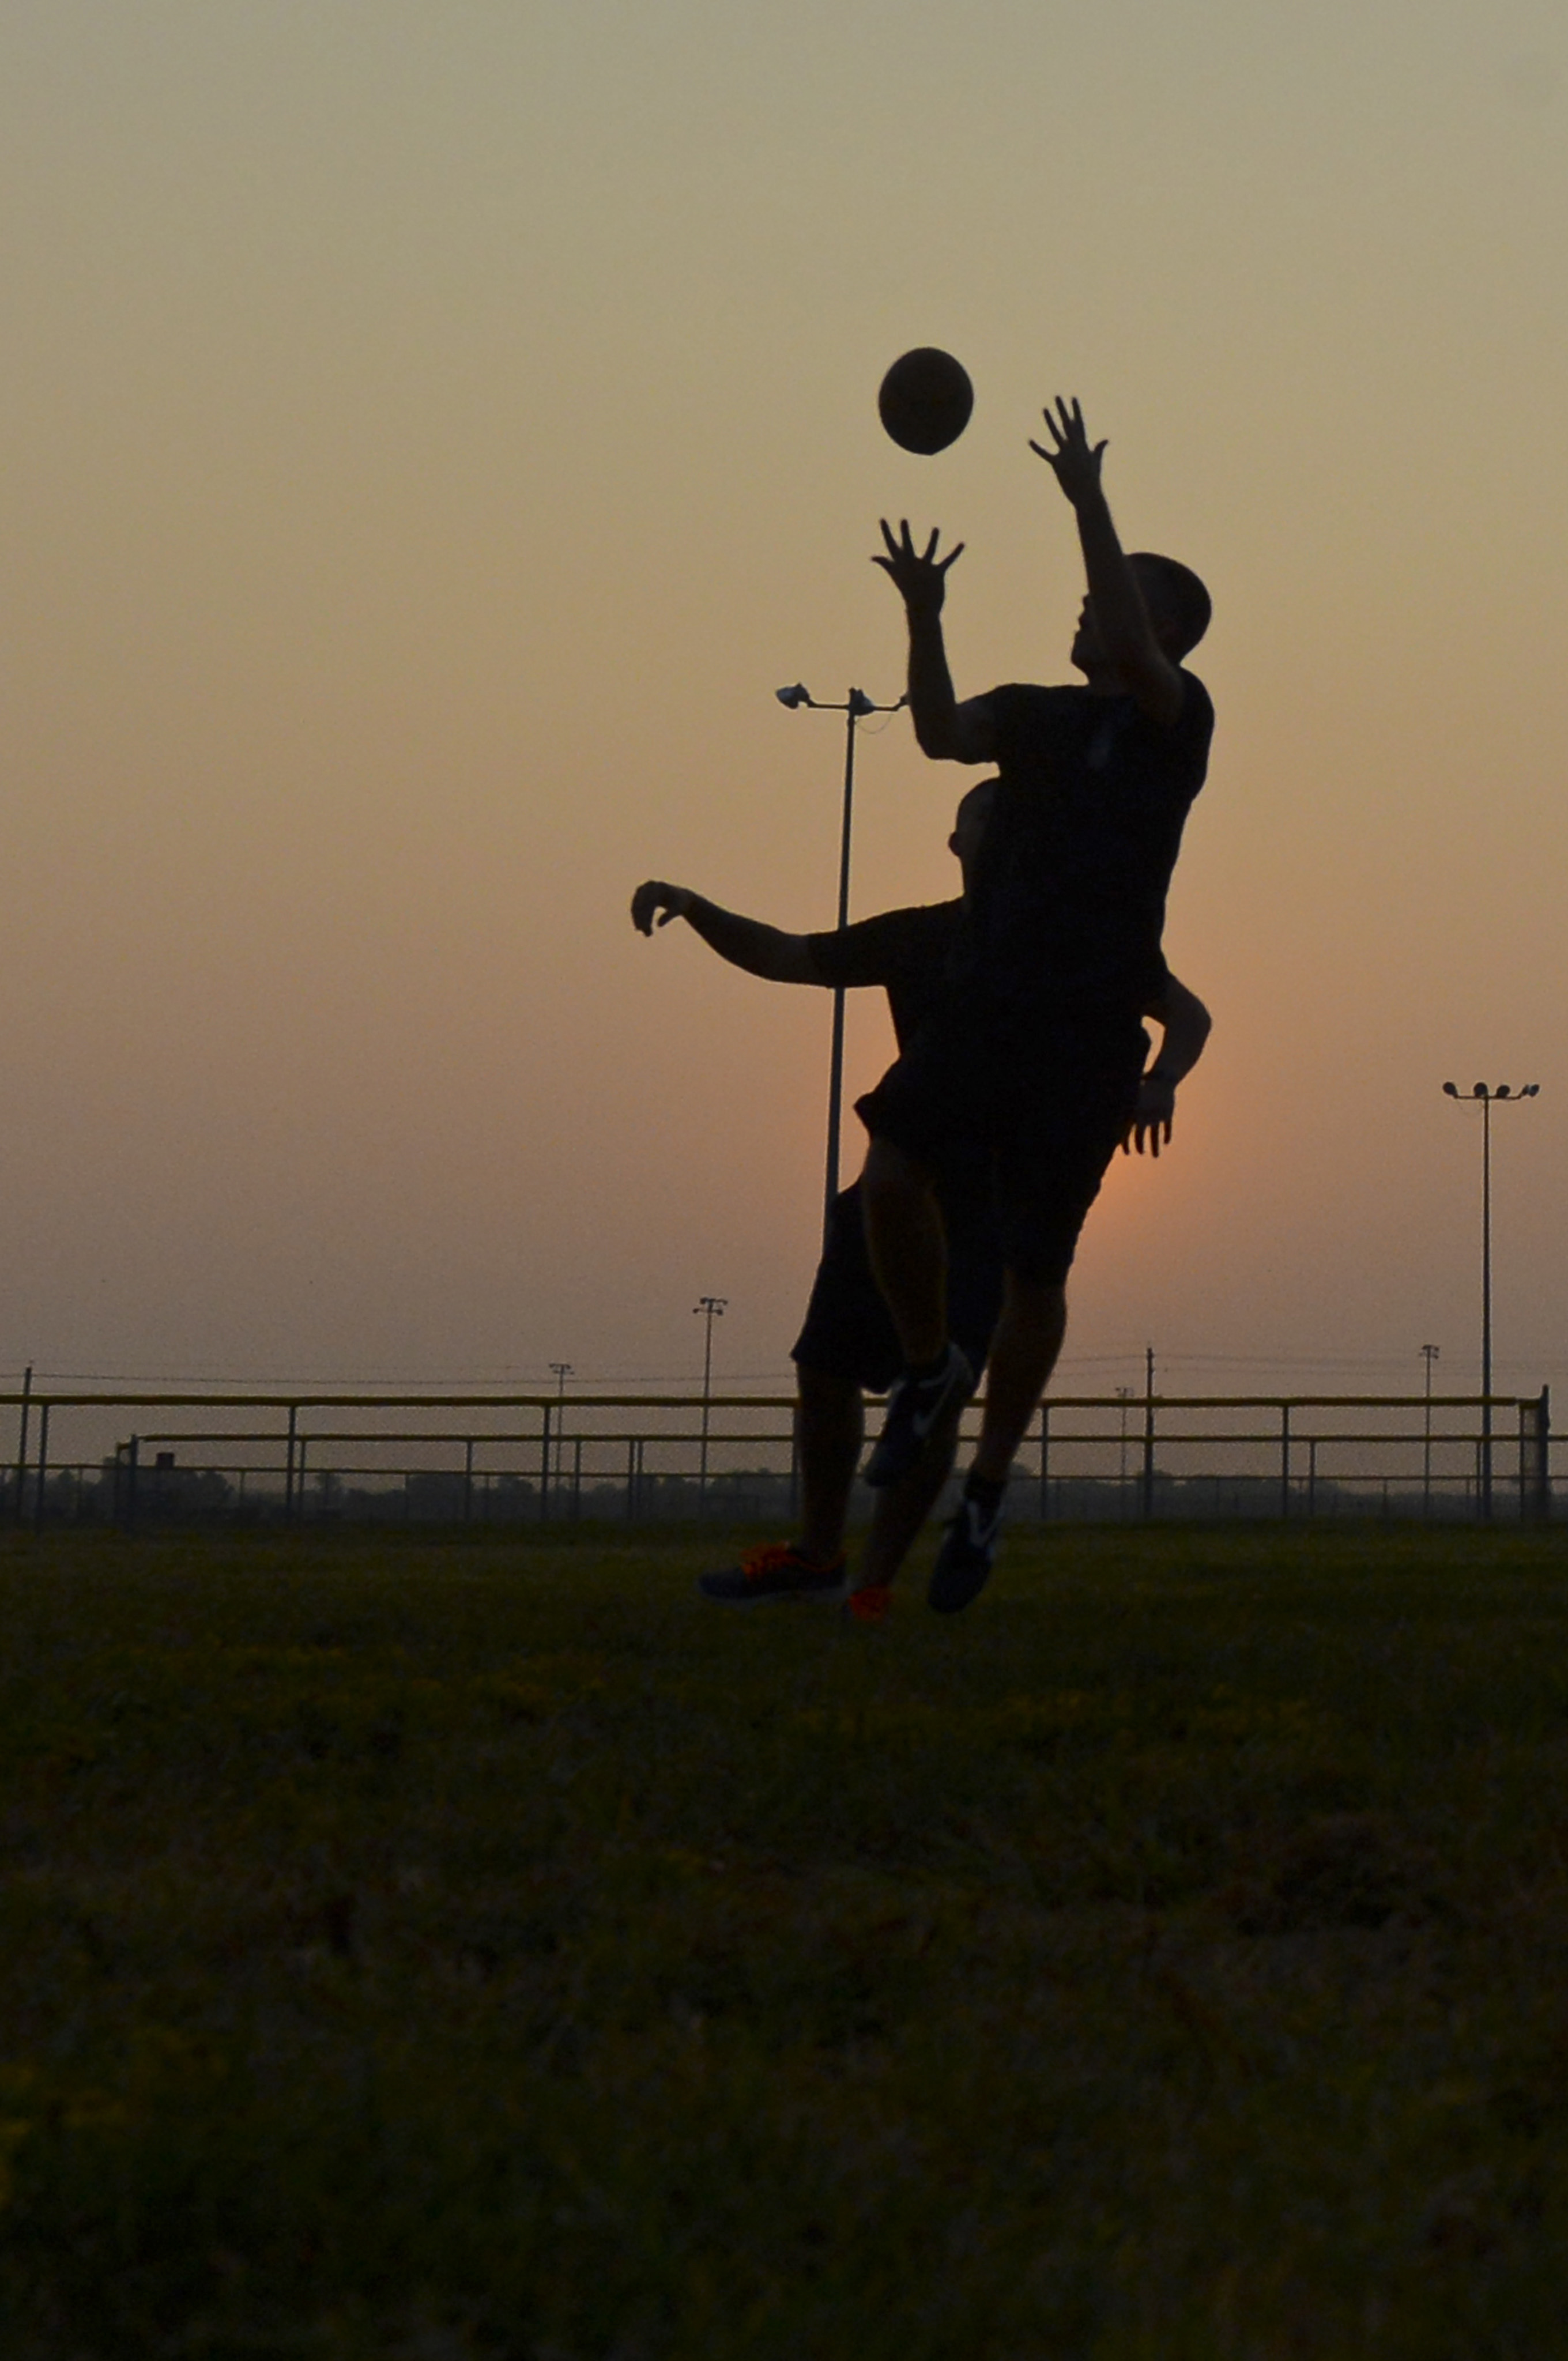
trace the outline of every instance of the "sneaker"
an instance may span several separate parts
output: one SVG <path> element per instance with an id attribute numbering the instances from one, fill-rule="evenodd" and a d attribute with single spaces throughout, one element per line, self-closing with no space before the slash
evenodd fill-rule
<path id="1" fill-rule="evenodd" d="M 988 1509 L 967 1492 L 961 1497 L 957 1513 L 950 1521 L 932 1571 L 927 1592 L 927 1605 L 940 1614 L 957 1613 L 972 1602 L 983 1587 L 992 1572 L 1003 1520 L 1001 1498 Z"/>
<path id="2" fill-rule="evenodd" d="M 864 1585 L 849 1594 L 846 1603 L 849 1612 L 855 1620 L 870 1624 L 881 1623 L 886 1620 L 891 1609 L 893 1594 L 890 1587 L 876 1585 Z"/>
<path id="3" fill-rule="evenodd" d="M 966 1357 L 956 1345 L 950 1343 L 938 1369 L 923 1378 L 905 1370 L 890 1390 L 883 1430 L 864 1469 L 864 1481 L 873 1488 L 892 1486 L 916 1466 L 946 1415 L 968 1399 L 973 1389 L 974 1375 Z"/>
<path id="4" fill-rule="evenodd" d="M 802 1598 L 838 1601 L 845 1597 L 846 1557 L 842 1550 L 827 1565 L 806 1556 L 795 1543 L 762 1543 L 746 1552 L 739 1565 L 698 1577 L 697 1587 L 703 1596 L 716 1602 L 747 1606 L 769 1599 Z"/>

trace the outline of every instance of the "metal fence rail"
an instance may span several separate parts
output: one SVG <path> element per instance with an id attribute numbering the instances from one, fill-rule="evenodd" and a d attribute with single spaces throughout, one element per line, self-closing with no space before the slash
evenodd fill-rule
<path id="1" fill-rule="evenodd" d="M 606 1515 L 793 1514 L 799 1485 L 792 1396 L 532 1393 L 50 1390 L 27 1384 L 0 1398 L 17 1416 L 16 1456 L 0 1480 L 0 1504 L 13 1522 L 270 1520 L 397 1515 L 465 1521 Z M 1552 1515 L 1554 1479 L 1549 1392 L 1533 1395 L 1080 1395 L 1048 1399 L 1019 1455 L 1016 1510 L 1041 1517 L 1171 1516 L 1480 1515 L 1486 1506 L 1485 1454 L 1496 1454 L 1495 1512 L 1535 1522 Z M 1498 1414 L 1517 1420 L 1517 1437 L 1497 1431 Z"/>

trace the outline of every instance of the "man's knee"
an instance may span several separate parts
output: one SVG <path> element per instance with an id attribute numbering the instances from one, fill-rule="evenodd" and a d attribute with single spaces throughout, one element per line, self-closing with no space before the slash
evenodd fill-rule
<path id="1" fill-rule="evenodd" d="M 861 1390 L 857 1381 L 838 1373 L 797 1363 L 795 1368 L 797 1400 L 804 1411 L 820 1415 L 844 1415 L 859 1411 L 861 1401 Z"/>
<path id="2" fill-rule="evenodd" d="M 1015 1271 L 1007 1273 L 1004 1313 L 1017 1326 L 1035 1332 L 1049 1332 L 1065 1323 L 1067 1311 L 1065 1280 L 1035 1279 Z"/>

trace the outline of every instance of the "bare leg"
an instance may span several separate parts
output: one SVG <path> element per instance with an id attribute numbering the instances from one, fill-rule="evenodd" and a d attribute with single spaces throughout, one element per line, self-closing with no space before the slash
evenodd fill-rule
<path id="1" fill-rule="evenodd" d="M 934 1433 L 924 1455 L 904 1478 L 876 1494 L 872 1520 L 858 1577 L 859 1587 L 885 1587 L 893 1583 L 940 1494 L 956 1457 L 961 1406 L 955 1406 L 951 1414 Z"/>
<path id="2" fill-rule="evenodd" d="M 1004 1484 L 1056 1364 L 1065 1333 L 1067 1312 L 1064 1287 L 1026 1279 L 1009 1269 L 1003 1307 L 990 1356 L 981 1433 L 972 1473 L 984 1483 Z"/>
<path id="3" fill-rule="evenodd" d="M 825 1565 L 837 1555 L 844 1542 L 850 1491 L 863 1440 L 863 1400 L 858 1386 L 828 1372 L 797 1367 L 797 1428 L 803 1506 L 801 1544 L 806 1554 Z"/>
<path id="4" fill-rule="evenodd" d="M 945 1228 L 930 1175 L 903 1150 L 883 1138 L 872 1137 L 861 1181 L 865 1236 L 872 1271 L 889 1311 L 907 1365 L 927 1367 L 940 1358 L 948 1341 L 946 1305 L 947 1263 Z"/>

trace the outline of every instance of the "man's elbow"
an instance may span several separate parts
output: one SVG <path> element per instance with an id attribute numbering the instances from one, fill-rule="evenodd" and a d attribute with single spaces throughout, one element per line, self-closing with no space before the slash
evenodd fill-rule
<path id="1" fill-rule="evenodd" d="M 922 717 L 917 715 L 915 719 L 915 733 L 917 744 L 924 754 L 929 759 L 947 760 L 955 758 L 955 732 L 951 716 Z"/>

